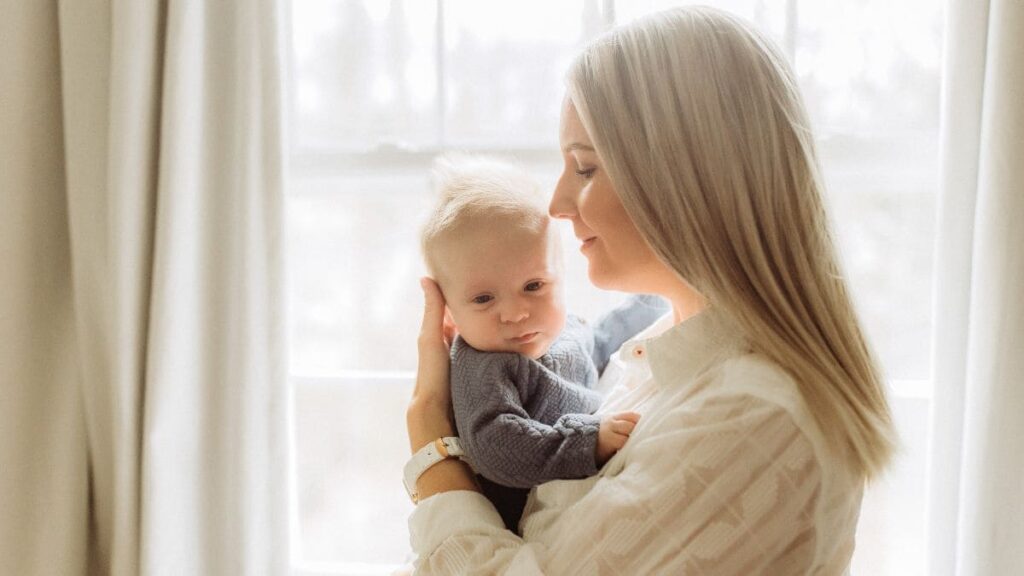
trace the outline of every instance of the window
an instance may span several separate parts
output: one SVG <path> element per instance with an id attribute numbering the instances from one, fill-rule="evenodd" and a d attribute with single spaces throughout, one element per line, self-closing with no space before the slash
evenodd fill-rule
<path id="1" fill-rule="evenodd" d="M 404 411 L 411 387 L 421 303 L 417 279 L 423 272 L 416 236 L 420 220 L 430 202 L 429 169 L 435 154 L 451 149 L 484 151 L 519 158 L 549 190 L 560 169 L 557 128 L 563 73 L 579 47 L 607 27 L 680 2 L 656 1 L 297 0 L 292 7 L 291 160 L 287 206 L 291 332 L 291 373 L 295 391 L 299 573 L 384 574 L 407 559 L 406 518 L 412 509 L 399 480 L 408 449 L 404 428 Z M 722 0 L 712 3 L 753 20 L 774 36 L 792 58 L 814 123 L 839 246 L 853 293 L 871 340 L 892 383 L 894 408 L 906 450 L 894 472 L 867 493 L 854 568 L 881 574 L 910 574 L 923 572 L 923 486 L 928 407 L 932 245 L 938 174 L 938 105 L 942 23 L 941 3 L 917 0 L 893 4 L 877 0 Z M 586 280 L 586 263 L 567 240 L 567 278 L 571 309 L 592 318 L 622 297 L 592 288 Z"/>

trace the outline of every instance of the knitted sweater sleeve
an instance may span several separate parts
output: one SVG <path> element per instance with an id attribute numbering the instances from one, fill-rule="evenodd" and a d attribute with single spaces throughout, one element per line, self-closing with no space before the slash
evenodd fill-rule
<path id="1" fill-rule="evenodd" d="M 457 429 L 469 462 L 478 473 L 495 482 L 509 487 L 528 488 L 550 480 L 588 477 L 596 473 L 595 453 L 600 417 L 589 414 L 600 405 L 601 397 L 595 392 L 567 382 L 558 382 L 561 377 L 535 362 L 515 354 L 478 352 L 464 347 L 453 364 L 452 377 L 452 395 Z M 533 418 L 524 405 L 531 395 L 539 395 L 547 406 L 557 405 L 561 415 L 552 421 L 546 422 Z"/>

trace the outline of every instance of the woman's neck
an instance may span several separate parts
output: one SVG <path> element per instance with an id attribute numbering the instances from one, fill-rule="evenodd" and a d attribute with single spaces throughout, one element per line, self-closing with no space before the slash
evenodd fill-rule
<path id="1" fill-rule="evenodd" d="M 707 299 L 684 281 L 678 280 L 666 289 L 658 293 L 669 300 L 672 303 L 674 324 L 679 324 L 703 311 L 708 305 Z"/>

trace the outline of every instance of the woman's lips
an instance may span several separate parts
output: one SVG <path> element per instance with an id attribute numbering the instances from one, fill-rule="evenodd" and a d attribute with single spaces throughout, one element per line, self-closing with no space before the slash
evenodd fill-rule
<path id="1" fill-rule="evenodd" d="M 510 339 L 517 344 L 525 344 L 530 342 L 538 336 L 540 332 L 532 332 Z"/>
<path id="2" fill-rule="evenodd" d="M 584 240 L 583 241 L 581 245 L 580 250 L 583 251 L 585 250 L 593 244 L 596 239 L 596 236 L 592 237 L 590 237 Z"/>

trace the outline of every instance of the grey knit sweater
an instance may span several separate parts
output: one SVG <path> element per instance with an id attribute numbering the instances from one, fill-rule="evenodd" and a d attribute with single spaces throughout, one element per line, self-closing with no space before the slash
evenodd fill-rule
<path id="1" fill-rule="evenodd" d="M 654 296 L 635 296 L 600 319 L 594 328 L 580 318 L 568 316 L 564 330 L 543 356 L 535 360 L 513 353 L 480 352 L 458 337 L 452 347 L 451 388 L 456 427 L 469 463 L 477 474 L 485 495 L 492 500 L 510 530 L 516 531 L 529 488 L 550 480 L 584 478 L 597 473 L 595 454 L 600 417 L 593 415 L 603 398 L 593 389 L 610 356 L 627 340 L 670 309 L 665 301 Z"/>

